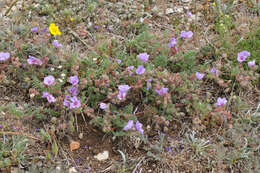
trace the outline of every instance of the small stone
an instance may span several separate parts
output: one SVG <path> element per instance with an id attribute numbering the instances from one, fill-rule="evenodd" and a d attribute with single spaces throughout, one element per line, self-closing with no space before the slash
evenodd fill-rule
<path id="1" fill-rule="evenodd" d="M 80 133 L 79 135 L 79 139 L 83 139 L 83 133 Z"/>
<path id="2" fill-rule="evenodd" d="M 69 173 L 77 173 L 77 169 L 76 171 L 75 167 L 71 167 L 69 170 Z"/>
<path id="3" fill-rule="evenodd" d="M 175 11 L 171 8 L 167 8 L 165 13 L 166 15 L 171 14 Z"/>
<path id="4" fill-rule="evenodd" d="M 58 171 L 61 171 L 61 167 L 59 166 L 58 165 L 55 169 Z"/>
<path id="5" fill-rule="evenodd" d="M 158 7 L 156 6 L 154 6 L 151 11 L 154 12 L 158 12 Z"/>
<path id="6" fill-rule="evenodd" d="M 182 0 L 182 2 L 186 3 L 191 2 L 191 0 Z"/>
<path id="7" fill-rule="evenodd" d="M 104 153 L 100 153 L 93 157 L 96 159 L 100 161 L 103 161 L 108 159 L 109 157 L 109 152 L 107 151 L 102 152 Z"/>
<path id="8" fill-rule="evenodd" d="M 175 7 L 174 10 L 176 13 L 183 13 L 183 8 L 179 7 Z"/>

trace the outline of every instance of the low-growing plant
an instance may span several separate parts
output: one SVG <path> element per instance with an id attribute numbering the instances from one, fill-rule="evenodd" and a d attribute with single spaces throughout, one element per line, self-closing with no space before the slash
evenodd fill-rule
<path id="1" fill-rule="evenodd" d="M 28 159 L 27 154 L 23 153 L 27 150 L 28 144 L 28 140 L 24 137 L 22 135 L 12 136 L 11 137 L 5 134 L 1 134 L 2 138 L 2 139 L 0 142 L 0 169 L 7 168 L 13 165 L 20 165 L 22 161 L 23 162 L 24 162 Z"/>

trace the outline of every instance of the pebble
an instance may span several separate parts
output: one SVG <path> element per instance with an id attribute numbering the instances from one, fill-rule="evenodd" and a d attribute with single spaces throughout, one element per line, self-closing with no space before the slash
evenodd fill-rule
<path id="1" fill-rule="evenodd" d="M 171 8 L 167 8 L 165 13 L 166 15 L 174 13 L 174 10 Z"/>
<path id="2" fill-rule="evenodd" d="M 77 173 L 77 169 L 76 171 L 75 167 L 71 167 L 69 170 L 69 173 Z"/>
<path id="3" fill-rule="evenodd" d="M 79 139 L 83 139 L 83 133 L 80 133 L 79 135 Z"/>
<path id="4" fill-rule="evenodd" d="M 107 151 L 103 151 L 103 153 L 100 153 L 94 156 L 94 158 L 100 161 L 107 160 L 109 157 L 109 152 Z"/>

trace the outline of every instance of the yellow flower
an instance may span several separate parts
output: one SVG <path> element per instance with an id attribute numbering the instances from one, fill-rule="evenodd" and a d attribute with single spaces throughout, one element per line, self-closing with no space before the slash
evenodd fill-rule
<path id="1" fill-rule="evenodd" d="M 214 6 L 217 4 L 214 2 L 211 4 Z"/>
<path id="2" fill-rule="evenodd" d="M 61 33 L 58 27 L 59 26 L 57 26 L 53 23 L 51 23 L 49 27 L 49 29 L 51 33 L 51 34 L 55 36 L 56 35 L 61 35 Z"/>
<path id="3" fill-rule="evenodd" d="M 72 17 L 70 17 L 70 21 L 73 21 L 75 19 Z"/>

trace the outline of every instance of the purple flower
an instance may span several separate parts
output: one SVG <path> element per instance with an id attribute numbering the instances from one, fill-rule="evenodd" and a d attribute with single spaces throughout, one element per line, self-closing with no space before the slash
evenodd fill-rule
<path id="1" fill-rule="evenodd" d="M 192 16 L 193 18 L 193 14 L 189 11 L 188 12 L 187 10 L 186 15 L 191 18 Z"/>
<path id="2" fill-rule="evenodd" d="M 237 54 L 237 58 L 238 62 L 242 62 L 245 61 L 248 56 L 250 56 L 250 52 L 246 51 L 241 51 L 243 52 L 240 52 Z"/>
<path id="3" fill-rule="evenodd" d="M 206 74 L 202 73 L 196 72 L 196 77 L 198 80 L 202 80 L 205 75 Z"/>
<path id="4" fill-rule="evenodd" d="M 129 72 L 129 75 L 132 76 L 133 72 L 131 71 L 130 70 L 134 68 L 134 66 L 130 66 L 126 69 L 131 72 Z"/>
<path id="5" fill-rule="evenodd" d="M 128 85 L 119 85 L 118 88 L 120 92 L 127 92 L 131 87 Z"/>
<path id="6" fill-rule="evenodd" d="M 225 97 L 221 98 L 219 97 L 217 100 L 216 106 L 217 105 L 218 106 L 222 106 L 226 104 L 227 102 L 226 98 Z"/>
<path id="7" fill-rule="evenodd" d="M 77 108 L 79 108 L 81 105 L 80 100 L 75 96 L 74 96 L 70 98 L 70 109 Z"/>
<path id="8" fill-rule="evenodd" d="M 74 75 L 76 76 L 72 76 L 69 78 L 69 82 L 73 85 L 74 85 L 78 84 L 79 80 L 78 76 Z"/>
<path id="9" fill-rule="evenodd" d="M 133 64 L 132 66 L 127 67 L 127 71 L 128 69 L 129 71 L 134 68 Z"/>
<path id="10" fill-rule="evenodd" d="M 146 53 L 140 53 L 139 55 L 138 53 L 138 58 L 143 62 L 147 62 L 149 58 L 149 55 Z"/>
<path id="11" fill-rule="evenodd" d="M 121 62 L 121 60 L 120 59 L 116 59 L 117 63 L 120 64 Z"/>
<path id="12" fill-rule="evenodd" d="M 125 92 L 120 92 L 119 90 L 119 94 L 117 96 L 118 99 L 121 100 L 125 98 L 127 93 Z"/>
<path id="13" fill-rule="evenodd" d="M 47 97 L 47 99 L 49 103 L 54 102 L 56 102 L 56 99 L 52 96 L 54 95 L 49 94 Z"/>
<path id="14" fill-rule="evenodd" d="M 155 89 L 156 93 L 160 95 L 163 95 L 167 93 L 168 92 L 168 88 L 166 88 L 162 87 L 162 88 L 158 90 L 159 89 Z"/>
<path id="15" fill-rule="evenodd" d="M 37 32 L 38 31 L 38 27 L 32 27 L 31 30 L 31 32 Z"/>
<path id="16" fill-rule="evenodd" d="M 140 75 L 144 73 L 145 71 L 145 69 L 143 65 L 139 65 L 137 69 L 136 68 L 136 73 Z"/>
<path id="17" fill-rule="evenodd" d="M 53 85 L 55 81 L 55 78 L 51 75 L 50 75 L 44 78 L 44 84 L 48 86 Z"/>
<path id="18" fill-rule="evenodd" d="M 48 31 L 44 26 L 43 31 L 47 33 L 48 33 Z"/>
<path id="19" fill-rule="evenodd" d="M 78 93 L 78 87 L 79 86 L 75 85 L 68 89 L 68 91 L 74 96 L 76 96 Z"/>
<path id="20" fill-rule="evenodd" d="M 255 60 L 250 61 L 248 62 L 248 66 L 251 67 L 255 66 Z"/>
<path id="21" fill-rule="evenodd" d="M 31 65 L 41 65 L 44 63 L 39 59 L 29 55 L 29 58 L 27 59 L 27 63 Z"/>
<path id="22" fill-rule="evenodd" d="M 127 124 L 127 125 L 122 129 L 126 131 L 132 129 L 134 127 L 134 123 L 133 120 L 129 120 Z"/>
<path id="23" fill-rule="evenodd" d="M 168 45 L 170 48 L 176 45 L 177 43 L 176 39 L 173 37 L 172 36 L 171 41 Z"/>
<path id="24" fill-rule="evenodd" d="M 102 102 L 101 104 L 100 102 L 100 108 L 104 110 L 107 108 L 107 104 L 106 104 Z"/>
<path id="25" fill-rule="evenodd" d="M 9 59 L 10 57 L 10 53 L 6 52 L 0 52 L 0 61 L 5 61 Z"/>
<path id="26" fill-rule="evenodd" d="M 181 31 L 180 37 L 183 38 L 191 38 L 193 36 L 193 32 L 191 31 Z"/>
<path id="27" fill-rule="evenodd" d="M 144 129 L 143 131 L 142 126 L 143 126 L 137 119 L 136 124 L 136 130 L 138 130 L 142 135 L 144 133 Z"/>
<path id="28" fill-rule="evenodd" d="M 219 73 L 219 69 L 218 71 L 215 67 L 212 67 L 210 71 L 212 74 L 216 74 L 217 77 Z"/>
<path id="29" fill-rule="evenodd" d="M 152 79 L 153 78 L 148 79 L 147 84 L 147 90 L 148 90 L 152 87 L 151 83 Z"/>
<path id="30" fill-rule="evenodd" d="M 127 85 L 120 85 L 118 86 L 119 90 L 119 93 L 117 97 L 120 101 L 121 100 L 125 98 L 127 93 L 127 92 L 131 87 Z"/>
<path id="31" fill-rule="evenodd" d="M 42 92 L 42 98 L 46 98 L 49 94 L 49 92 Z"/>
<path id="32" fill-rule="evenodd" d="M 42 92 L 42 98 L 47 98 L 47 99 L 49 103 L 54 102 L 56 102 L 56 100 L 53 95 L 48 92 Z"/>
<path id="33" fill-rule="evenodd" d="M 62 47 L 62 46 L 61 42 L 60 44 L 58 40 L 53 40 L 52 45 L 58 48 L 58 47 Z"/>
<path id="34" fill-rule="evenodd" d="M 68 95 L 66 95 L 63 103 L 64 106 L 69 107 L 70 106 L 70 102 L 69 101 L 71 97 Z"/>

